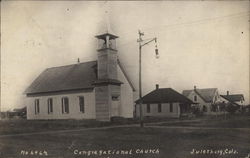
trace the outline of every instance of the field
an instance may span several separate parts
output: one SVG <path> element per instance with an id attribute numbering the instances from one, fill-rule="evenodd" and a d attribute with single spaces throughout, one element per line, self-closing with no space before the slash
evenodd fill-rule
<path id="1" fill-rule="evenodd" d="M 231 158 L 246 158 L 250 151 L 250 116 L 243 117 L 233 117 L 225 120 L 221 118 L 204 118 L 189 120 L 171 120 L 158 123 L 147 123 L 143 129 L 137 125 L 133 124 L 118 126 L 112 123 L 102 123 L 94 121 L 73 121 L 75 120 L 66 121 L 63 125 L 63 121 L 4 121 L 0 122 L 1 127 L 0 144 L 0 157 L 7 158 L 26 158 L 49 157 L 58 158 L 62 157 L 69 158 L 77 157 L 82 158 L 125 158 L 129 157 L 134 158 L 169 158 L 206 158 L 210 157 Z M 192 151 L 196 151 L 196 154 L 192 154 Z M 202 150 L 203 154 L 197 153 Z"/>

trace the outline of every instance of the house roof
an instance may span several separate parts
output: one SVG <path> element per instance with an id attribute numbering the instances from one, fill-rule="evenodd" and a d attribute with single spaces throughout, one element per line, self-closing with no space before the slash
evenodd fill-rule
<path id="1" fill-rule="evenodd" d="M 182 94 L 187 97 L 188 97 L 189 94 L 194 91 L 197 95 L 198 95 L 206 102 L 212 102 L 216 91 L 217 91 L 217 88 L 207 88 L 205 89 L 199 89 L 187 90 L 183 90 L 183 93 Z"/>
<path id="2" fill-rule="evenodd" d="M 219 95 L 222 97 L 231 102 L 235 102 L 239 101 L 244 100 L 244 98 L 243 94 L 235 94 L 233 95 Z"/>
<path id="3" fill-rule="evenodd" d="M 160 88 L 152 91 L 146 95 L 142 97 L 142 103 L 169 103 L 173 102 L 188 103 L 193 103 L 192 101 L 176 91 L 171 88 Z M 139 103 L 140 100 L 139 99 L 134 102 Z"/>
<path id="4" fill-rule="evenodd" d="M 70 90 L 90 89 L 94 88 L 93 82 L 94 83 L 95 83 L 97 79 L 97 61 L 90 61 L 88 62 L 80 63 L 76 64 L 49 68 L 42 72 L 25 91 L 24 93 L 29 94 L 43 93 L 50 92 L 54 92 Z M 124 68 L 120 68 L 124 70 L 122 70 L 132 89 L 135 90 L 134 87 L 129 79 L 125 73 Z M 117 63 L 121 67 L 120 62 Z M 117 82 L 118 84 L 118 79 Z"/>

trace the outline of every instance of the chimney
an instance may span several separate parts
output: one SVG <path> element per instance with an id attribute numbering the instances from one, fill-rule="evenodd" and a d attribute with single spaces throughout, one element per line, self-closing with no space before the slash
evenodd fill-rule
<path id="1" fill-rule="evenodd" d="M 194 90 L 196 90 L 196 86 L 194 84 Z"/>
<path id="2" fill-rule="evenodd" d="M 159 84 L 156 84 L 156 90 L 159 89 Z"/>
<path id="3" fill-rule="evenodd" d="M 229 91 L 227 91 L 227 95 L 229 95 Z"/>

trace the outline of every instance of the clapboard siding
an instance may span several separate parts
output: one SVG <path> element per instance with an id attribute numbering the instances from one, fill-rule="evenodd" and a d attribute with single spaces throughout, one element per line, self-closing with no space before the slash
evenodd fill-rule
<path id="1" fill-rule="evenodd" d="M 80 93 L 64 94 L 56 95 L 50 96 L 52 95 L 45 96 L 47 95 L 32 97 L 28 97 L 27 100 L 27 105 L 28 103 L 27 110 L 27 119 L 94 119 L 96 114 L 95 113 L 95 96 L 93 91 L 91 92 L 84 92 Z M 69 113 L 62 113 L 62 105 L 61 101 L 62 97 L 67 97 L 69 100 Z M 53 100 L 53 112 L 49 114 L 48 111 L 48 107 L 47 100 L 50 98 L 54 99 Z M 80 110 L 79 101 L 79 96 L 83 96 L 84 98 L 84 105 L 85 105 L 83 114 Z M 40 114 L 35 114 L 35 104 L 34 106 L 35 99 L 39 99 Z"/>
<path id="2" fill-rule="evenodd" d="M 108 86 L 99 86 L 101 87 L 96 87 L 95 89 L 96 105 L 96 118 L 97 120 L 108 121 L 109 119 L 110 112 L 109 111 L 109 91 Z"/>

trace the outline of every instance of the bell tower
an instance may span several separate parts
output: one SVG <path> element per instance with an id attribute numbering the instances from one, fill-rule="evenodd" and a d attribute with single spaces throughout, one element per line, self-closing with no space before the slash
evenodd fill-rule
<path id="1" fill-rule="evenodd" d="M 117 77 L 117 57 L 116 40 L 118 37 L 111 31 L 108 21 L 107 23 L 105 32 L 95 37 L 98 39 L 98 43 L 97 56 L 98 56 L 97 63 L 97 80 L 92 84 L 96 87 L 95 88 L 96 119 L 102 121 L 110 121 L 111 118 L 115 116 L 119 116 L 120 108 L 120 102 L 121 86 L 122 82 L 119 81 Z"/>
<path id="2" fill-rule="evenodd" d="M 112 34 L 107 32 L 107 33 L 102 34 L 95 37 L 98 39 L 98 50 L 97 48 L 98 56 L 98 79 L 117 79 L 117 57 L 116 42 L 116 38 L 118 38 L 118 36 Z"/>

